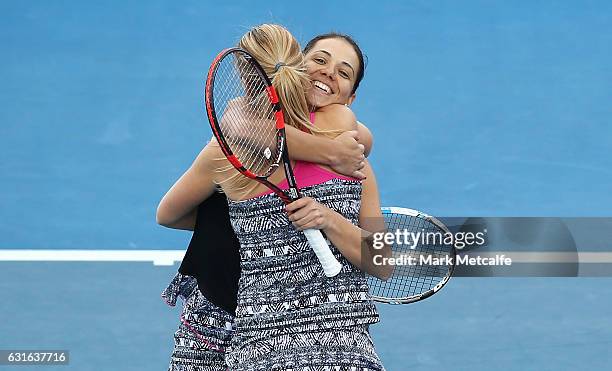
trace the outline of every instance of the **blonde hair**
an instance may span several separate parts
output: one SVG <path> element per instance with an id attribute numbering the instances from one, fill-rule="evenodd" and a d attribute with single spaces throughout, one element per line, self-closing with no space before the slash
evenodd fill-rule
<path id="1" fill-rule="evenodd" d="M 264 24 L 254 27 L 241 37 L 237 46 L 249 52 L 262 67 L 274 86 L 280 101 L 286 124 L 299 129 L 305 129 L 314 134 L 319 134 L 334 138 L 339 132 L 335 130 L 322 130 L 315 127 L 309 120 L 309 107 L 306 97 L 307 92 L 311 87 L 311 80 L 306 71 L 304 55 L 298 42 L 292 34 L 283 26 L 275 24 Z M 238 173 L 233 173 L 229 174 L 220 183 L 226 189 L 240 190 L 244 196 L 251 192 L 258 184 Z M 217 170 L 221 172 L 226 172 L 234 168 L 230 166 L 224 166 Z"/>
<path id="2" fill-rule="evenodd" d="M 282 106 L 286 124 L 299 128 L 311 128 L 308 114 L 309 110 L 306 95 L 311 83 L 310 78 L 306 72 L 304 59 L 300 45 L 287 29 L 282 26 L 273 24 L 263 24 L 253 28 L 240 39 L 238 47 L 245 49 L 257 60 L 271 80 Z"/>

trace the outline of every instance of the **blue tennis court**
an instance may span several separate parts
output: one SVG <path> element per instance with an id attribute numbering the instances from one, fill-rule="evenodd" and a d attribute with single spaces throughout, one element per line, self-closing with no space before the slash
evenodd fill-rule
<path id="1" fill-rule="evenodd" d="M 383 205 L 409 207 L 442 216 L 610 216 L 612 176 L 612 104 L 612 26 L 609 2 L 382 1 L 375 4 L 314 2 L 299 5 L 273 1 L 259 8 L 247 1 L 228 4 L 192 1 L 175 4 L 168 1 L 83 3 L 78 1 L 0 2 L 0 155 L 0 250 L 180 250 L 186 247 L 191 234 L 162 228 L 155 223 L 155 210 L 162 195 L 187 167 L 211 135 L 203 104 L 204 78 L 213 57 L 221 49 L 233 44 L 248 27 L 265 22 L 282 23 L 303 42 L 320 33 L 335 30 L 353 35 L 370 60 L 353 109 L 376 137 L 370 160 L 376 172 Z M 533 370 L 606 369 L 612 338 L 610 278 L 459 278 L 452 279 L 441 294 L 411 306 L 380 306 L 381 323 L 371 328 L 378 350 L 388 370 Z M 179 265 L 154 265 L 151 261 L 107 262 L 0 261 L 0 287 L 4 296 L 0 317 L 0 349 L 69 349 L 70 365 L 53 368 L 77 370 L 166 370 L 180 309 L 167 307 L 159 297 Z M 596 251 L 610 251 L 609 246 L 593 246 Z"/>

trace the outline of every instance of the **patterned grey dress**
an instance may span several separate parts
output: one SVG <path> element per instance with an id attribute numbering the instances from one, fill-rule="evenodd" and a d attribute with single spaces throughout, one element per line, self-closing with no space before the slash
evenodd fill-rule
<path id="1" fill-rule="evenodd" d="M 247 371 L 292 370 L 384 370 L 370 337 L 368 326 L 379 321 L 378 313 L 368 294 L 368 288 L 364 273 L 350 263 L 331 245 L 332 251 L 343 265 L 342 273 L 332 278 L 326 277 L 304 234 L 296 230 L 289 221 L 282 202 L 275 194 L 269 194 L 242 201 L 228 201 L 232 225 L 240 243 L 241 273 L 235 322 L 236 330 L 225 358 L 230 370 Z M 361 182 L 339 179 L 332 179 L 327 182 L 304 188 L 302 192 L 343 215 L 357 225 L 360 207 Z"/>
<path id="2" fill-rule="evenodd" d="M 224 371 L 228 369 L 225 360 L 225 351 L 230 344 L 230 340 L 233 332 L 233 316 L 210 302 L 202 294 L 198 288 L 196 278 L 178 273 L 162 294 L 162 298 L 169 306 L 175 306 L 178 298 L 182 298 L 184 302 L 180 317 L 181 322 L 178 329 L 174 335 L 174 346 L 168 371 Z"/>

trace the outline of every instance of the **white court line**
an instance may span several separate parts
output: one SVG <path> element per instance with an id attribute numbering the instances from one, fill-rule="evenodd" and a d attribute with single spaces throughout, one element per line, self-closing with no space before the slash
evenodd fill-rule
<path id="1" fill-rule="evenodd" d="M 163 266 L 166 265 L 173 265 L 177 262 L 181 262 L 186 250 L 69 250 L 57 249 L 41 250 L 33 249 L 29 250 L 17 249 L 5 250 L 0 248 L 0 261 L 34 261 L 79 262 L 151 262 L 155 265 Z"/>
<path id="2" fill-rule="evenodd" d="M 177 262 L 181 262 L 185 253 L 185 250 L 76 250 L 54 249 L 41 250 L 35 249 L 0 249 L 0 261 L 35 261 L 80 262 L 151 262 L 155 265 L 162 266 L 173 265 Z M 487 252 L 477 253 L 472 251 L 467 254 L 473 257 L 492 258 L 503 255 L 512 259 L 512 263 L 612 263 L 612 253 L 604 252 L 582 252 L 578 253 L 564 252 Z"/>

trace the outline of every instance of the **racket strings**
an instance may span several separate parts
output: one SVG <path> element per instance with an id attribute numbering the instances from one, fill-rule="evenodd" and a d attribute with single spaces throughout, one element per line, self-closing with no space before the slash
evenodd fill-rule
<path id="1" fill-rule="evenodd" d="M 245 63 L 241 58 L 237 58 L 234 62 L 238 66 L 228 65 L 228 60 L 224 60 L 225 63 L 219 66 L 217 70 L 215 89 L 215 104 L 222 104 L 222 109 L 223 115 L 220 121 L 221 130 L 231 149 L 237 149 L 232 152 L 237 152 L 238 148 L 243 148 L 245 153 L 249 153 L 242 143 L 237 139 L 246 138 L 250 135 L 254 137 L 259 134 L 253 132 L 249 132 L 248 112 L 240 112 L 240 110 L 245 110 L 246 106 L 240 99 L 242 97 L 248 98 L 245 88 L 249 84 L 253 85 L 252 81 L 252 77 L 247 75 L 247 71 L 244 66 L 240 66 Z M 246 163 L 249 163 L 248 159 L 238 153 L 239 158 Z M 244 81 L 244 84 L 237 84 L 236 81 Z"/>
<path id="2" fill-rule="evenodd" d="M 255 67 L 247 60 L 236 53 L 232 53 L 221 61 L 217 68 L 213 90 L 213 97 L 217 114 L 221 113 L 219 124 L 221 132 L 229 148 L 246 169 L 257 175 L 268 176 L 276 169 L 280 158 L 280 149 L 278 143 L 278 132 L 274 118 L 274 108 L 268 97 L 266 81 L 259 74 Z"/>
<path id="3" fill-rule="evenodd" d="M 444 244 L 444 230 L 426 219 L 421 217 L 399 214 L 384 214 L 388 232 L 393 232 L 406 230 L 408 234 L 407 239 L 396 240 L 391 247 L 394 258 L 400 258 L 402 263 L 394 265 L 394 270 L 391 278 L 386 281 L 382 281 L 373 277 L 369 278 L 370 293 L 374 296 L 389 298 L 406 298 L 418 295 L 431 290 L 449 274 L 452 266 L 446 264 L 446 257 L 451 257 L 452 250 L 449 246 Z M 418 237 L 416 242 L 412 236 Z"/>
<path id="4" fill-rule="evenodd" d="M 233 111 L 232 119 L 241 123 L 240 128 L 245 129 L 238 138 L 256 139 L 252 141 L 238 142 L 233 143 L 243 149 L 243 151 L 235 154 L 248 169 L 257 174 L 263 173 L 257 170 L 265 167 L 264 157 L 257 155 L 261 153 L 261 145 L 270 142 L 265 140 L 259 144 L 260 139 L 271 132 L 263 132 L 262 128 L 267 128 L 268 122 L 257 122 L 265 118 L 269 119 L 272 108 L 267 97 L 265 81 L 259 75 L 253 66 L 245 59 L 238 56 L 235 60 L 236 69 L 231 72 L 238 72 L 238 77 L 242 82 L 240 90 L 233 89 L 236 93 L 243 97 L 243 106 L 239 109 L 244 110 L 245 116 L 241 116 L 235 113 L 242 111 Z M 247 124 L 241 124 L 246 120 Z M 254 147 L 259 145 L 259 149 Z M 252 129 L 249 133 L 248 129 Z"/>

